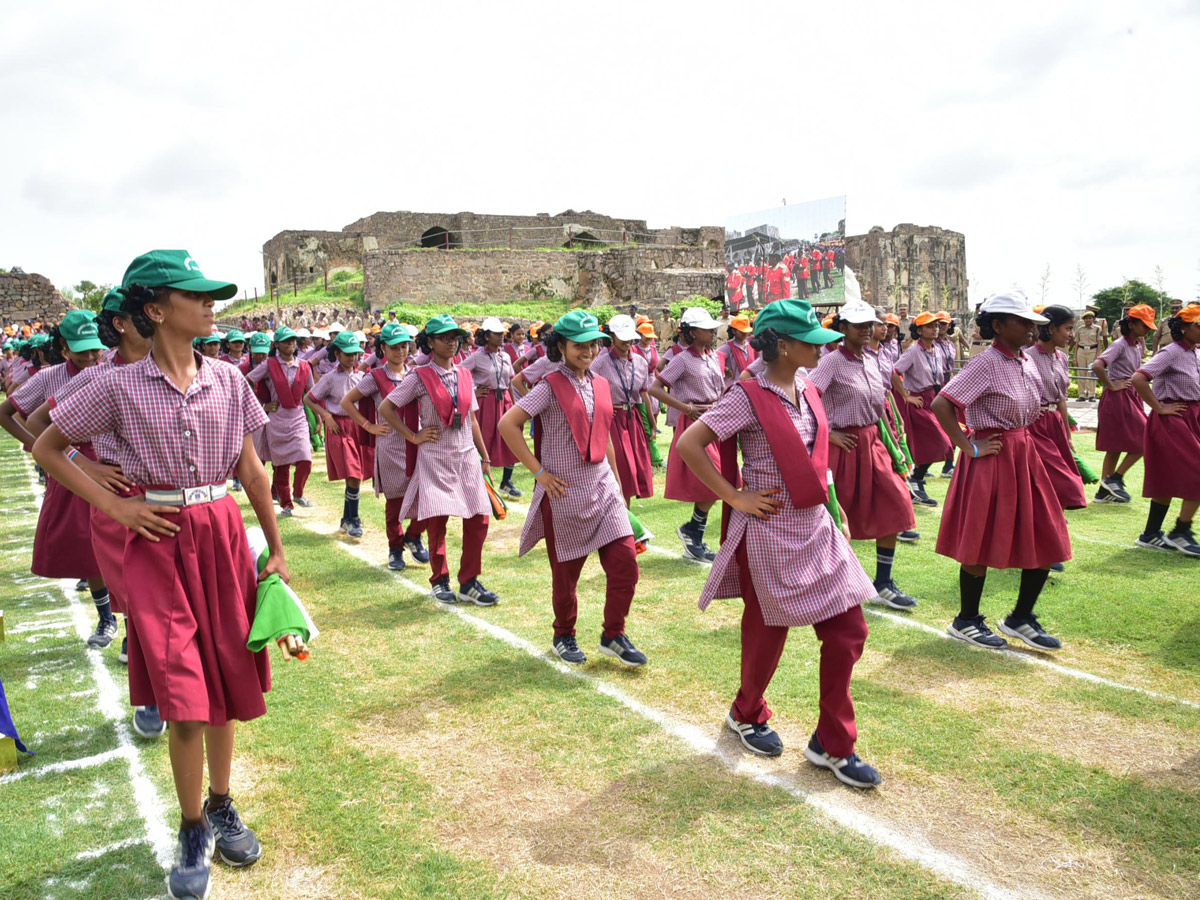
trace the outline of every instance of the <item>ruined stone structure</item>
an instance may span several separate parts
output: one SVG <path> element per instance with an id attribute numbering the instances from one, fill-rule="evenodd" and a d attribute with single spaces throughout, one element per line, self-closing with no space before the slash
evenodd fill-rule
<path id="1" fill-rule="evenodd" d="M 364 298 L 372 309 L 397 300 L 425 302 L 497 301 L 556 295 L 584 302 L 660 304 L 698 293 L 719 298 L 723 289 L 721 259 L 725 231 L 720 227 L 650 229 L 644 220 L 612 218 L 598 213 L 567 211 L 558 215 L 521 216 L 398 212 L 378 212 L 348 225 L 341 231 L 282 231 L 263 245 L 266 292 L 309 283 L 339 268 L 363 266 Z"/>
<path id="2" fill-rule="evenodd" d="M 875 225 L 867 234 L 846 237 L 846 263 L 856 273 L 863 290 L 864 300 L 892 311 L 903 304 L 913 311 L 928 308 L 963 313 L 968 311 L 967 282 L 965 256 L 965 238 L 963 234 L 933 226 L 923 227 L 910 224 L 899 224 L 890 233 Z"/>
<path id="3" fill-rule="evenodd" d="M 17 269 L 10 273 L 0 273 L 0 318 L 10 319 L 14 322 L 23 322 L 28 319 L 55 322 L 71 307 L 61 294 L 47 278 L 39 274 L 29 274 Z"/>

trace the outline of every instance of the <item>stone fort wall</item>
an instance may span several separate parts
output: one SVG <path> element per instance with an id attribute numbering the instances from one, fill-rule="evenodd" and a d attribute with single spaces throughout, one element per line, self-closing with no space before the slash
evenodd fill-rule
<path id="1" fill-rule="evenodd" d="M 846 263 L 858 276 L 866 301 L 894 312 L 899 306 L 906 306 L 913 312 L 926 308 L 965 313 L 968 308 L 964 234 L 933 226 L 925 227 L 902 223 L 889 232 L 876 225 L 867 234 L 846 237 Z"/>
<path id="2" fill-rule="evenodd" d="M 18 272 L 0 273 L 0 317 L 22 324 L 26 319 L 55 322 L 70 308 L 68 302 L 47 278 L 42 275 Z"/>

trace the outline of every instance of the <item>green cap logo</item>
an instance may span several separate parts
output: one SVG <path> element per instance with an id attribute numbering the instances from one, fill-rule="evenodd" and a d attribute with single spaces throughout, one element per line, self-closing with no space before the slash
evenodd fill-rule
<path id="1" fill-rule="evenodd" d="M 83 352 L 96 349 L 103 349 L 104 345 L 99 338 L 94 313 L 88 310 L 72 310 L 65 315 L 59 326 L 59 332 L 69 349 L 73 352 Z"/>
<path id="2" fill-rule="evenodd" d="M 198 264 L 186 250 L 153 250 L 136 258 L 128 267 L 123 278 L 122 285 L 126 287 L 136 283 L 151 287 L 167 287 L 208 294 L 215 300 L 224 300 L 232 298 L 236 294 L 237 286 L 231 283 L 212 280 L 205 278 Z"/>

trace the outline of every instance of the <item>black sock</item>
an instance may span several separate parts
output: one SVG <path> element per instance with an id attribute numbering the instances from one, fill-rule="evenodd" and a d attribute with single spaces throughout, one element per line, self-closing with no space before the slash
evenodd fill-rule
<path id="1" fill-rule="evenodd" d="M 360 493 L 359 489 L 354 489 L 346 488 L 345 493 L 344 514 L 344 518 L 351 519 L 357 519 L 359 515 L 359 501 Z"/>
<path id="2" fill-rule="evenodd" d="M 513 475 L 514 467 L 512 466 L 505 466 L 503 470 L 502 484 L 511 484 Z"/>
<path id="3" fill-rule="evenodd" d="M 891 575 L 895 553 L 895 548 L 888 548 L 877 546 L 877 564 L 874 585 L 877 590 L 888 583 L 891 579 Z"/>
<path id="4" fill-rule="evenodd" d="M 111 608 L 108 588 L 101 588 L 90 592 L 100 618 L 106 620 L 114 618 Z"/>
<path id="5" fill-rule="evenodd" d="M 222 794 L 215 793 L 210 787 L 208 791 L 208 800 L 207 807 L 210 811 L 221 808 L 227 805 L 231 802 L 231 798 L 228 793 Z"/>
<path id="6" fill-rule="evenodd" d="M 708 512 L 701 509 L 698 505 L 694 505 L 692 517 L 689 523 L 690 527 L 702 536 L 705 530 L 708 516 Z"/>
<path id="7" fill-rule="evenodd" d="M 979 616 L 979 606 L 986 578 L 986 574 L 979 576 L 970 575 L 965 569 L 960 568 L 960 608 L 959 619 L 971 619 Z"/>
<path id="8" fill-rule="evenodd" d="M 1047 580 L 1049 573 L 1046 569 L 1027 569 L 1022 571 L 1017 603 L 1013 611 L 1013 616 L 1019 618 L 1027 617 L 1032 614 L 1034 606 Z"/>
<path id="9" fill-rule="evenodd" d="M 1146 534 L 1154 534 L 1162 530 L 1162 527 L 1169 509 L 1169 504 L 1164 504 L 1151 500 L 1149 510 L 1145 531 Z"/>
<path id="10" fill-rule="evenodd" d="M 923 484 L 927 475 L 930 465 L 930 464 L 916 466 L 909 479 L 918 483 Z"/>
<path id="11" fill-rule="evenodd" d="M 1181 518 L 1177 517 L 1176 522 L 1171 534 L 1181 533 L 1191 531 L 1192 527 L 1192 520 L 1185 521 Z"/>

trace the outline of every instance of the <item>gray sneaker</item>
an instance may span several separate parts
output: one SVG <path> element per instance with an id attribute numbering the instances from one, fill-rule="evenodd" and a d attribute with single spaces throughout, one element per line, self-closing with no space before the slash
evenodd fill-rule
<path id="1" fill-rule="evenodd" d="M 232 802 L 227 803 L 214 809 L 209 807 L 209 802 L 206 798 L 204 805 L 204 814 L 214 834 L 216 849 L 223 861 L 233 867 L 243 867 L 251 865 L 262 856 L 262 848 L 255 834 L 243 824 Z"/>
<path id="2" fill-rule="evenodd" d="M 93 634 L 88 637 L 86 642 L 89 647 L 103 649 L 110 645 L 117 635 L 119 630 L 119 626 L 115 617 L 100 618 Z"/>
<path id="3" fill-rule="evenodd" d="M 161 737 L 167 731 L 167 723 L 162 719 L 156 705 L 135 708 L 132 724 L 134 731 L 143 738 L 154 739 Z"/>
<path id="4" fill-rule="evenodd" d="M 214 832 L 205 819 L 193 827 L 180 830 L 176 859 L 168 878 L 168 895 L 175 900 L 206 900 L 209 894 L 212 859 L 215 848 Z"/>

